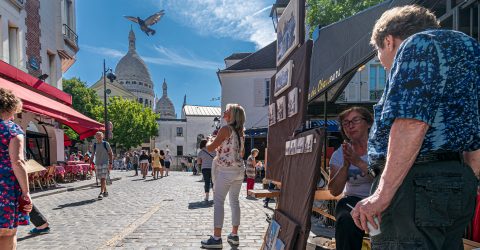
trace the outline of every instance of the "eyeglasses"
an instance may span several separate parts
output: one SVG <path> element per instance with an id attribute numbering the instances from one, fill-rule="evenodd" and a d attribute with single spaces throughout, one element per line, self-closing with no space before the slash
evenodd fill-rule
<path id="1" fill-rule="evenodd" d="M 356 117 L 351 120 L 343 120 L 341 123 L 342 127 L 346 127 L 350 126 L 350 124 L 356 125 L 360 123 L 363 119 L 364 120 L 366 119 L 362 117 Z"/>

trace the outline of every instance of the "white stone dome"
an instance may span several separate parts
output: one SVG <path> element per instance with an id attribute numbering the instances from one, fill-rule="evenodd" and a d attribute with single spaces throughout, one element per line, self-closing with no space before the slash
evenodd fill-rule
<path id="1" fill-rule="evenodd" d="M 167 92 L 167 85 L 165 80 L 164 78 L 163 87 L 162 85 L 163 92 L 162 97 L 158 100 L 156 104 L 156 108 L 155 112 L 160 114 L 160 119 L 175 119 L 176 117 L 174 105 L 170 98 L 168 97 Z"/>

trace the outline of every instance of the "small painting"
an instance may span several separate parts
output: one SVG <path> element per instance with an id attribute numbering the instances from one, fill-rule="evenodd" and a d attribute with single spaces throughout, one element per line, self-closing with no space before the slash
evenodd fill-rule
<path id="1" fill-rule="evenodd" d="M 304 153 L 308 153 L 312 152 L 313 148 L 313 135 L 310 135 L 306 136 L 306 137 L 304 149 Z"/>
<path id="2" fill-rule="evenodd" d="M 291 117 L 298 113 L 298 88 L 293 88 L 288 94 L 288 113 L 288 117 Z"/>
<path id="3" fill-rule="evenodd" d="M 277 122 L 279 122 L 285 119 L 286 119 L 286 98 L 287 97 L 283 96 L 279 98 L 278 98 L 276 102 L 277 106 L 276 105 L 277 111 Z"/>
<path id="4" fill-rule="evenodd" d="M 274 96 L 276 97 L 291 86 L 292 77 L 293 61 L 289 61 L 287 64 L 276 73 L 275 77 Z"/>
<path id="5" fill-rule="evenodd" d="M 276 105 L 277 104 L 273 103 L 269 105 L 269 126 L 270 126 L 276 123 Z"/>
<path id="6" fill-rule="evenodd" d="M 305 137 L 301 137 L 297 139 L 296 152 L 298 154 L 304 153 L 305 139 Z"/>
<path id="7" fill-rule="evenodd" d="M 276 242 L 280 229 L 280 225 L 274 220 L 272 220 L 269 227 L 267 231 L 265 245 L 264 250 L 270 250 L 274 249 Z"/>

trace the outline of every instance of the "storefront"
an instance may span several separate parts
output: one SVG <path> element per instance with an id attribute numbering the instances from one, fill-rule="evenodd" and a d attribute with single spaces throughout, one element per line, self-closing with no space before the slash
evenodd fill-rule
<path id="1" fill-rule="evenodd" d="M 93 136 L 98 130 L 104 130 L 103 124 L 85 116 L 72 108 L 72 99 L 70 95 L 0 60 L 0 87 L 11 90 L 14 94 L 22 100 L 23 104 L 22 113 L 17 114 L 14 121 L 21 126 L 26 133 L 26 149 L 27 157 L 31 157 L 43 165 L 46 166 L 65 160 L 64 141 L 64 133 L 61 127 L 62 124 L 68 126 L 78 133 L 81 140 Z"/>

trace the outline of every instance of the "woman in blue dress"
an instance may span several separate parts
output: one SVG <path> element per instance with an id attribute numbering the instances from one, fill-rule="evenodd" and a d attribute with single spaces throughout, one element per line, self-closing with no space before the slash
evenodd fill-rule
<path id="1" fill-rule="evenodd" d="M 22 103 L 10 90 L 0 88 L 0 194 L 0 249 L 16 249 L 16 233 L 18 225 L 29 225 L 29 219 L 27 211 L 31 210 L 31 200 L 29 192 L 28 180 L 23 153 L 24 141 L 24 133 L 19 126 L 12 121 L 15 113 L 21 111 Z M 19 205 L 22 198 L 27 204 L 22 212 Z"/>

